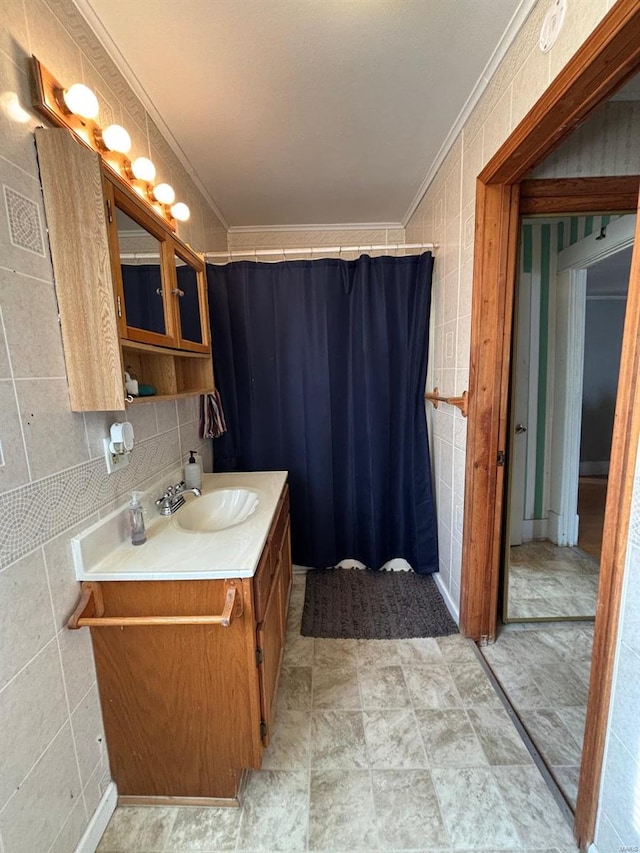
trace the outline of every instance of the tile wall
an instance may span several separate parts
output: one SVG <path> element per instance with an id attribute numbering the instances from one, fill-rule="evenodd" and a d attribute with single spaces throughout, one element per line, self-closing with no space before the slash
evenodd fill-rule
<path id="1" fill-rule="evenodd" d="M 69 632 L 64 625 L 79 596 L 70 556 L 69 537 L 124 501 L 128 492 L 174 474 L 189 448 L 199 446 L 197 398 L 133 406 L 128 412 L 138 440 L 128 469 L 107 477 L 100 441 L 120 413 L 71 414 L 32 130 L 43 121 L 29 110 L 28 59 L 33 52 L 62 82 L 83 81 L 97 90 L 104 119 L 121 121 L 131 133 L 136 153 L 152 157 L 160 175 L 192 209 L 192 220 L 180 229 L 181 236 L 197 249 L 226 249 L 226 232 L 70 0 L 4 0 L 0 22 L 0 381 L 0 762 L 0 850 L 4 853 L 74 850 L 110 779 L 88 630 Z M 210 441 L 201 448 L 208 455 Z"/>
<path id="2" fill-rule="evenodd" d="M 613 0 L 575 0 L 568 4 L 564 25 L 558 40 L 549 53 L 543 55 L 538 48 L 539 32 L 550 3 L 540 0 L 533 9 L 464 126 L 406 227 L 406 242 L 432 241 L 439 245 L 436 256 L 428 380 L 427 384 L 449 394 L 459 394 L 467 388 L 469 368 L 476 176 L 613 4 Z M 466 435 L 466 423 L 457 410 L 442 406 L 436 411 L 428 408 L 439 520 L 440 579 L 456 611 L 459 605 Z"/>

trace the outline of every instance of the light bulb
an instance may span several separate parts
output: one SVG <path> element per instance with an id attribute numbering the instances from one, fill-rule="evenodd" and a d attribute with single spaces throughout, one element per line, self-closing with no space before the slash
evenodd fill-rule
<path id="1" fill-rule="evenodd" d="M 169 184 L 161 183 L 153 188 L 153 194 L 157 201 L 163 204 L 170 205 L 175 201 L 175 193 L 173 189 Z"/>
<path id="2" fill-rule="evenodd" d="M 190 217 L 190 209 L 184 202 L 178 202 L 173 204 L 171 208 L 171 213 L 174 218 L 179 221 L 186 222 Z"/>
<path id="3" fill-rule="evenodd" d="M 77 82 L 68 89 L 64 91 L 63 96 L 65 104 L 71 113 L 87 119 L 95 119 L 99 112 L 99 103 L 94 93 L 86 86 Z"/>
<path id="4" fill-rule="evenodd" d="M 102 136 L 103 142 L 107 149 L 118 153 L 127 154 L 131 147 L 132 143 L 129 133 L 122 127 L 116 124 L 112 124 L 102 131 Z"/>
<path id="5" fill-rule="evenodd" d="M 139 157 L 132 162 L 131 169 L 133 174 L 136 179 L 151 183 L 154 179 L 156 174 L 155 166 L 150 159 L 143 157 Z"/>

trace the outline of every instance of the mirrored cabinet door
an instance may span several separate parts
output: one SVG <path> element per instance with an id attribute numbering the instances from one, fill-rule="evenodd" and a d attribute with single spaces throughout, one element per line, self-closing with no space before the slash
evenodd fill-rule
<path id="1" fill-rule="evenodd" d="M 119 285 L 118 306 L 122 338 L 149 344 L 176 346 L 175 325 L 170 308 L 171 293 L 167 293 L 165 267 L 169 248 L 162 232 L 155 229 L 153 223 L 142 221 L 138 213 L 127 209 L 126 203 L 116 192 L 113 217 L 117 239 L 117 255 L 119 262 L 115 277 Z"/>
<path id="2" fill-rule="evenodd" d="M 120 260 L 127 325 L 143 330 L 162 335 L 168 334 L 163 301 L 161 242 L 143 229 L 133 220 L 117 208 L 116 214 L 117 220 L 120 251 Z"/>
<path id="3" fill-rule="evenodd" d="M 177 310 L 180 347 L 197 351 L 207 351 L 209 338 L 207 322 L 205 283 L 203 267 L 198 259 L 184 258 L 176 251 L 174 255 L 176 282 L 175 292 L 177 299 Z"/>

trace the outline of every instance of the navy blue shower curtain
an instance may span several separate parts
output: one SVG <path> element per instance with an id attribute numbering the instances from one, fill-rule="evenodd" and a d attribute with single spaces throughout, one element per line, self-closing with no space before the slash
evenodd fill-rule
<path id="1" fill-rule="evenodd" d="M 283 262 L 279 263 L 234 262 L 223 266 L 207 265 L 212 340 L 216 375 L 229 431 L 213 443 L 215 471 L 289 470 L 290 493 L 293 562 L 310 567 L 332 566 L 344 558 L 355 558 L 376 569 L 392 558 L 404 557 L 418 573 L 433 573 L 438 567 L 436 523 L 432 494 L 424 400 L 433 257 L 427 253 L 419 256 Z"/>

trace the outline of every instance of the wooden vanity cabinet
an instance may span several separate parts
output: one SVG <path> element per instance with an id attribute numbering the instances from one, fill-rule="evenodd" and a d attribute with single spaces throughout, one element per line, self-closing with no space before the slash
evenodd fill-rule
<path id="1" fill-rule="evenodd" d="M 167 223 L 155 216 L 115 172 L 102 163 L 100 156 L 64 129 L 36 128 L 35 135 L 54 274 L 72 411 L 123 411 L 128 404 L 207 393 L 214 389 L 205 277 L 203 260 L 175 235 Z M 155 386 L 157 394 L 128 401 L 124 384 L 124 370 L 135 373 L 140 383 Z M 134 275 L 137 265 L 146 265 L 146 277 Z"/>
<path id="2" fill-rule="evenodd" d="M 285 638 L 286 618 L 292 577 L 291 568 L 288 486 L 284 486 L 255 577 L 218 580 L 92 582 L 84 585 L 85 601 L 70 620 L 70 627 L 90 625 L 111 770 L 122 803 L 166 803 L 236 805 L 246 769 L 260 768 L 263 752 L 269 742 Z M 229 626 L 202 623 L 203 619 L 223 612 L 230 592 L 236 597 Z"/>

